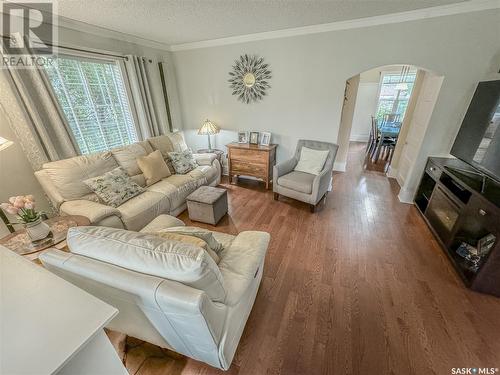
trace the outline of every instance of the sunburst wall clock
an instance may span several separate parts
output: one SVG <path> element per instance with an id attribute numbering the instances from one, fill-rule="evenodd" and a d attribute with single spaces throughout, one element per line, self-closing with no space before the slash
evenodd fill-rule
<path id="1" fill-rule="evenodd" d="M 262 99 L 266 94 L 266 90 L 270 88 L 269 80 L 272 78 L 268 63 L 264 63 L 264 59 L 254 55 L 250 56 L 246 54 L 234 61 L 233 70 L 229 72 L 230 77 L 228 81 L 230 83 L 230 87 L 233 91 L 232 94 L 236 96 L 241 102 L 248 104 Z"/>

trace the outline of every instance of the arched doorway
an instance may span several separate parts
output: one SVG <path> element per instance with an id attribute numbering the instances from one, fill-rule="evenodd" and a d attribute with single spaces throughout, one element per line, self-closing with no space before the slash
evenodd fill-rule
<path id="1" fill-rule="evenodd" d="M 408 175 L 412 170 L 414 162 L 421 149 L 424 136 L 443 80 L 443 76 L 413 65 L 394 64 L 374 68 L 352 77 L 347 80 L 338 138 L 339 150 L 337 164 L 349 168 L 348 157 L 349 147 L 354 143 L 364 143 L 366 171 L 380 173 L 397 179 L 400 186 L 403 187 Z"/>

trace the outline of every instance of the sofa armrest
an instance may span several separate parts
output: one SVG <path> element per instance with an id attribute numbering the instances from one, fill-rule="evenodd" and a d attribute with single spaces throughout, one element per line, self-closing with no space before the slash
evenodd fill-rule
<path id="1" fill-rule="evenodd" d="M 88 218 L 92 224 L 96 223 L 107 217 L 115 215 L 116 216 L 121 217 L 119 210 L 113 207 L 92 201 L 86 200 L 73 200 L 64 202 L 60 207 L 60 213 L 68 215 L 80 215 L 84 216 Z"/>
<path id="2" fill-rule="evenodd" d="M 198 165 L 203 166 L 201 165 L 211 166 L 214 160 L 217 159 L 217 155 L 213 153 L 196 153 L 192 155 L 195 161 L 196 161 Z"/>
<path id="3" fill-rule="evenodd" d="M 163 214 L 158 216 L 143 228 L 139 231 L 142 233 L 152 233 L 160 231 L 164 229 L 172 227 L 185 226 L 183 221 L 175 217 L 165 214 Z"/>
<path id="4" fill-rule="evenodd" d="M 276 183 L 277 179 L 278 178 L 293 171 L 296 165 L 297 165 L 297 160 L 294 158 L 292 158 L 275 165 L 273 168 L 273 175 L 274 183 Z"/>
<path id="5" fill-rule="evenodd" d="M 319 175 L 317 175 L 313 181 L 312 192 L 313 199 L 315 204 L 322 198 L 324 194 L 328 191 L 332 177 L 332 170 L 327 167 L 321 171 Z"/>
<path id="6" fill-rule="evenodd" d="M 221 259 L 218 265 L 225 282 L 224 283 L 227 289 L 226 304 L 232 306 L 236 305 L 241 299 L 250 286 L 262 271 L 263 264 L 270 240 L 270 233 L 259 231 L 243 231 L 236 236 L 229 247 L 221 253 Z"/>

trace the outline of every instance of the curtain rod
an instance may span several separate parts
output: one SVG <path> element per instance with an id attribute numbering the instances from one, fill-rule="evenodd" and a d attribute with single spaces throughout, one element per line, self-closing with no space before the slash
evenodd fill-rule
<path id="1" fill-rule="evenodd" d="M 44 42 L 44 44 L 45 44 L 52 47 L 60 48 L 70 50 L 87 53 L 97 54 L 99 55 L 113 57 L 128 60 L 127 56 L 101 52 L 73 47 L 69 47 L 60 45 L 52 44 L 53 43 Z M 1 37 L 4 39 L 10 40 L 11 38 L 10 36 L 6 36 L 2 35 Z"/>

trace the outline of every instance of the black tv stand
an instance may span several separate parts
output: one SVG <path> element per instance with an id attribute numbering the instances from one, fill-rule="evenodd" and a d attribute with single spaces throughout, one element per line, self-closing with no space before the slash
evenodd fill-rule
<path id="1" fill-rule="evenodd" d="M 430 157 L 428 161 L 415 197 L 415 204 L 442 247 L 465 284 L 473 290 L 498 296 L 500 297 L 500 184 L 486 175 L 474 169 L 467 164 L 457 159 Z"/>
<path id="2" fill-rule="evenodd" d="M 479 171 L 464 168 L 454 167 L 444 166 L 444 168 L 449 170 L 452 171 L 459 172 L 463 172 L 467 174 L 472 174 L 481 177 L 481 186 L 480 191 L 483 195 L 485 191 L 486 182 L 489 177 L 485 174 Z"/>

